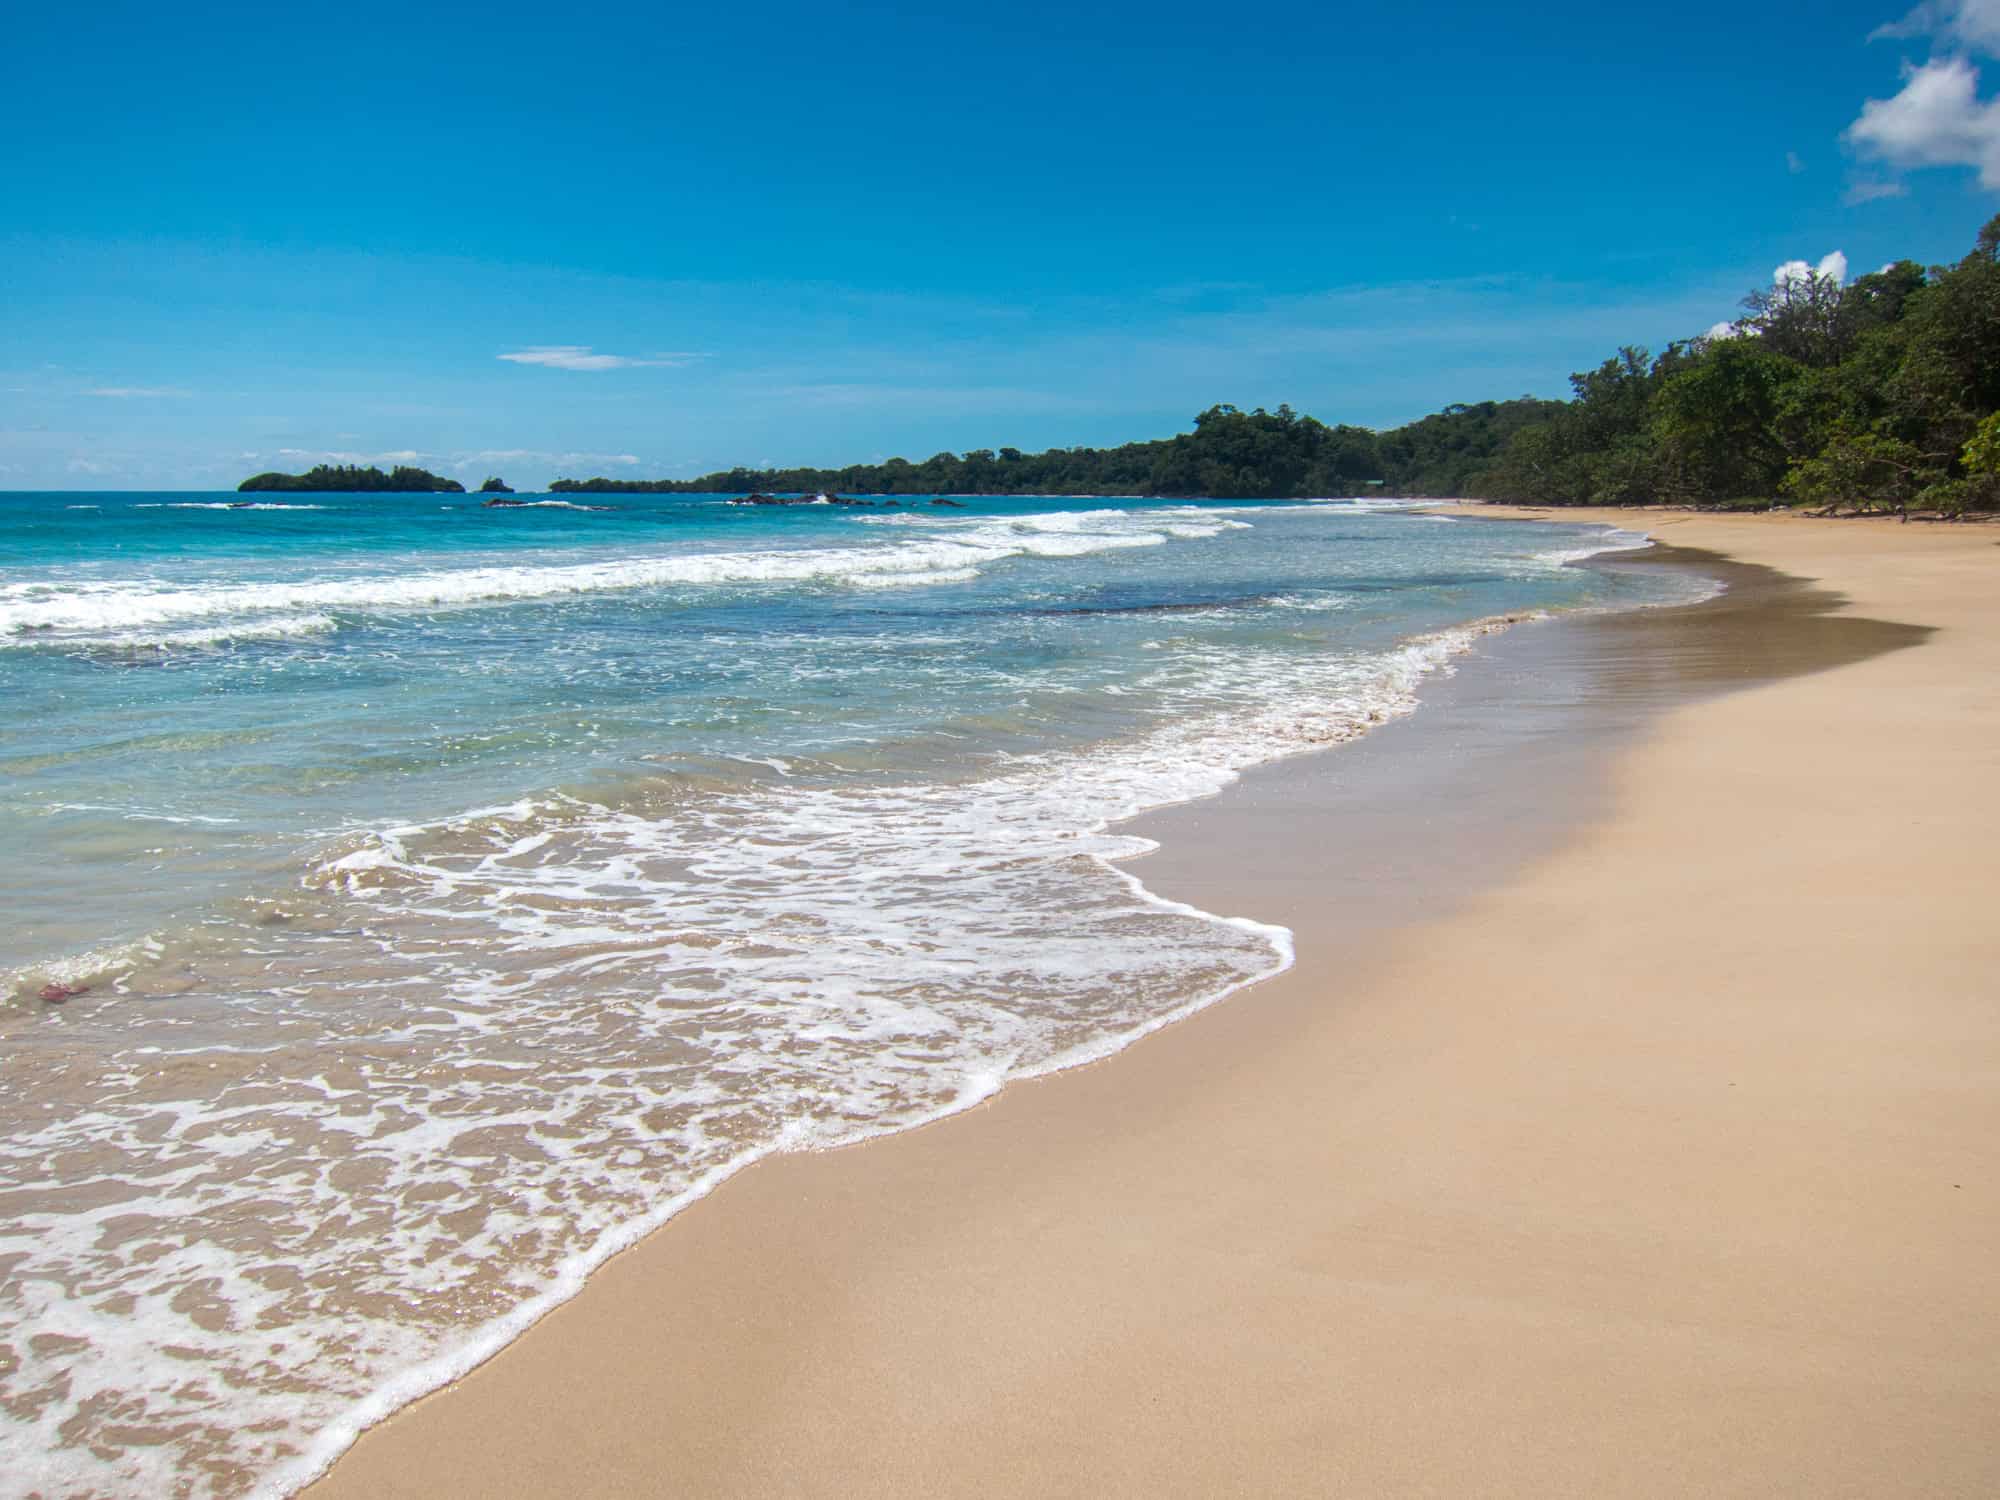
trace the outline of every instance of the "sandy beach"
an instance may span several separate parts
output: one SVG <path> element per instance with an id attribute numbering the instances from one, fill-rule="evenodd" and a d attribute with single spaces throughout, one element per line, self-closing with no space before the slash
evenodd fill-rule
<path id="1" fill-rule="evenodd" d="M 2000 1485 L 2000 1014 L 2000 528 L 1621 511 L 1595 517 L 1724 559 L 1725 601 L 1651 617 L 1524 626 L 1494 639 L 1415 715 L 1353 746 L 1255 773 L 1223 797 L 1146 820 L 1161 849 L 1133 868 L 1161 894 L 1294 927 L 1298 966 L 1101 1064 L 1012 1089 L 970 1114 L 857 1149 L 761 1162 L 599 1272 L 585 1291 L 476 1372 L 369 1432 L 310 1493 L 316 1496 L 715 1495 L 1992 1496 Z"/>

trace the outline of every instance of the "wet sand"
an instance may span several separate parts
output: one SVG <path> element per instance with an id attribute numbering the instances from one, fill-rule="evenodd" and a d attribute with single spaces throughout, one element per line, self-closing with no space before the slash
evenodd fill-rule
<path id="1" fill-rule="evenodd" d="M 972 1113 L 864 1148 L 762 1162 L 597 1275 L 585 1292 L 471 1376 L 368 1433 L 312 1495 L 1124 1494 L 1988 1496 L 2000 1485 L 2000 924 L 2000 529 L 1617 513 L 1730 577 L 1731 594 L 1704 608 L 1521 627 L 1489 641 L 1417 714 L 1349 747 L 1262 770 L 1222 797 L 1145 820 L 1163 848 L 1136 868 L 1162 894 L 1294 926 L 1298 967 L 1102 1064 L 1017 1088 Z"/>

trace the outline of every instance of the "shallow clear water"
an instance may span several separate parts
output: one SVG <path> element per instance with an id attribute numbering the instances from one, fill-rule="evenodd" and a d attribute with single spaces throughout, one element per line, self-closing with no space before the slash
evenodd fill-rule
<path id="1" fill-rule="evenodd" d="M 1283 930 L 1160 902 L 1113 862 L 1145 848 L 1112 825 L 1147 808 L 1214 792 L 1246 765 L 1345 738 L 1414 705 L 1421 681 L 1497 619 L 1530 611 L 1659 603 L 1682 584 L 1564 564 L 1608 544 L 1603 530 L 1452 522 L 1353 505 L 1030 500 L 775 509 L 672 496 L 488 510 L 469 497 L 299 496 L 239 509 L 232 496 L 0 496 L 0 1276 L 0 1493 L 230 1494 L 297 1483 L 367 1421 L 491 1351 L 608 1254 L 756 1155 L 863 1136 L 960 1108 L 1009 1079 L 1102 1054 L 1289 961 Z M 89 987 L 59 1006 L 36 998 L 51 981 Z"/>

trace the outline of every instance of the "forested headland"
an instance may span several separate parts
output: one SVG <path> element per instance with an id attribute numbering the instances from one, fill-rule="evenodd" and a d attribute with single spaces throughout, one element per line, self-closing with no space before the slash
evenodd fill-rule
<path id="1" fill-rule="evenodd" d="M 1954 514 L 2000 504 L 2000 216 L 1955 265 L 1926 267 L 1905 259 L 1849 282 L 1796 265 L 1747 297 L 1735 323 L 1654 351 L 1632 345 L 1571 378 L 1569 401 L 1522 399 L 1459 405 L 1388 431 L 1323 423 L 1283 405 L 1273 412 L 1216 406 L 1198 416 L 1192 433 L 1104 449 L 986 450 L 831 469 L 729 470 L 682 481 L 557 480 L 551 490 L 593 492 L 975 494 L 1078 494 L 1279 498 L 1380 493 L 1409 497 L 1461 496 L 1550 505 L 1806 505 Z"/>
<path id="2" fill-rule="evenodd" d="M 1526 398 L 1454 407 L 1391 431 L 1325 424 L 1282 405 L 1275 413 L 1218 405 L 1196 417 L 1193 433 L 1102 449 L 1083 447 L 1028 453 L 1012 448 L 938 454 L 919 463 L 896 457 L 880 464 L 770 470 L 739 468 L 685 480 L 557 479 L 551 491 L 594 493 L 789 493 L 1014 495 L 1019 494 L 1143 495 L 1230 498 L 1325 496 L 1375 492 L 1415 495 L 1464 495 L 1514 433 L 1549 419 L 1564 403 Z"/>
<path id="3" fill-rule="evenodd" d="M 463 493 L 463 485 L 457 481 L 439 476 L 421 468 L 398 466 L 386 473 L 377 467 L 320 464 L 303 474 L 268 472 L 253 476 L 238 484 L 238 492 L 287 492 L 308 491 L 350 493 L 391 492 L 441 493 Z"/>

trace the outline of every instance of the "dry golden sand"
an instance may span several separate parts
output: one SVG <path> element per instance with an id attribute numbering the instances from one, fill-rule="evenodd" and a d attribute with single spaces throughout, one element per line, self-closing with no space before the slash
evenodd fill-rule
<path id="1" fill-rule="evenodd" d="M 1647 514 L 1636 521 L 1664 538 L 1817 580 L 1848 597 L 1825 670 L 1679 703 L 1633 731 L 1548 745 L 1537 796 L 1519 773 L 1541 750 L 1520 737 L 1460 789 L 1478 851 L 1452 856 L 1452 797 L 1432 798 L 1422 843 L 1451 863 L 1516 862 L 1499 881 L 1390 870 L 1363 886 L 1341 832 L 1343 763 L 1392 731 L 1180 816 L 1201 852 L 1176 864 L 1170 817 L 1148 882 L 1211 903 L 1241 874 L 1239 908 L 1296 925 L 1299 967 L 1102 1065 L 1010 1091 L 988 1108 L 865 1148 L 762 1163 L 598 1274 L 586 1291 L 472 1376 L 367 1434 L 314 1496 L 887 1495 L 1993 1496 L 2000 1493 L 2000 798 L 2000 529 Z M 1415 920 L 1369 943 L 1351 918 L 1370 892 Z M 1749 610 L 1712 665 L 1783 631 Z M 1576 779 L 1568 823 L 1547 814 L 1554 775 Z M 1449 760 L 1449 702 L 1426 717 Z"/>

